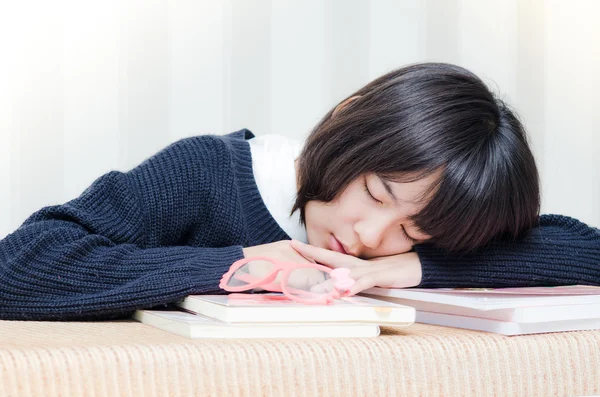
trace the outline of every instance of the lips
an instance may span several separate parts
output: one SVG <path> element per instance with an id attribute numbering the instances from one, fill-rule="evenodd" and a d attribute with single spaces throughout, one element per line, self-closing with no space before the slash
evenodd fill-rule
<path id="1" fill-rule="evenodd" d="M 331 234 L 329 238 L 329 245 L 331 250 L 345 254 L 347 254 L 347 252 L 341 242 L 338 240 Z"/>

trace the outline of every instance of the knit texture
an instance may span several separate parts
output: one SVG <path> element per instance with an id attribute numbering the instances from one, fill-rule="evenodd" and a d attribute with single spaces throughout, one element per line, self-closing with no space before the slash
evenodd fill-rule
<path id="1" fill-rule="evenodd" d="M 113 319 L 130 316 L 134 310 L 173 302 L 191 294 L 219 293 L 219 280 L 233 262 L 243 257 L 242 247 L 258 245 L 289 238 L 270 215 L 261 198 L 254 180 L 249 146 L 245 139 L 253 136 L 248 130 L 242 130 L 226 136 L 201 136 L 183 139 L 171 145 L 129 172 L 110 172 L 97 180 L 78 198 L 62 205 L 46 207 L 29 217 L 20 228 L 0 242 L 0 319 L 55 320 Z"/>
<path id="2" fill-rule="evenodd" d="M 0 242 L 0 319 L 29 320 L 102 320 L 129 317 L 134 310 L 172 303 L 190 294 L 219 293 L 218 282 L 233 262 L 243 257 L 242 247 L 264 244 L 289 238 L 269 213 L 259 193 L 253 175 L 250 149 L 246 140 L 254 136 L 249 130 L 243 130 L 224 136 L 206 135 L 183 139 L 171 145 L 128 172 L 110 172 L 96 180 L 81 196 L 62 205 L 43 208 L 28 218 L 20 228 Z M 423 275 L 421 287 L 554 285 L 561 284 L 600 284 L 600 231 L 570 218 L 559 216 L 542 216 L 539 225 L 520 241 L 499 241 L 469 256 L 451 255 L 430 246 L 415 246 L 422 263 Z"/>
<path id="3" fill-rule="evenodd" d="M 527 235 L 517 240 L 497 240 L 469 255 L 452 255 L 428 245 L 416 245 L 415 249 L 419 256 L 422 268 L 422 281 L 420 287 L 432 288 L 439 287 L 512 287 L 569 285 L 579 284 L 586 285 L 600 285 L 600 230 L 589 226 L 575 219 L 559 215 L 541 215 L 538 226 L 529 231 Z"/>

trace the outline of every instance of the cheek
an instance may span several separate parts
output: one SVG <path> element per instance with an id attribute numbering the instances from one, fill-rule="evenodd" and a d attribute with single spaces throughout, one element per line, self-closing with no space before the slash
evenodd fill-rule
<path id="1" fill-rule="evenodd" d="M 385 241 L 378 249 L 365 252 L 365 258 L 368 259 L 378 257 L 390 256 L 410 252 L 412 249 L 412 245 L 407 242 L 396 240 Z"/>
<path id="2" fill-rule="evenodd" d="M 401 254 L 406 253 L 412 250 L 413 245 L 406 241 L 399 239 L 394 239 L 396 240 L 388 242 L 385 247 L 386 253 L 385 251 L 384 256 Z"/>
<path id="3" fill-rule="evenodd" d="M 347 222 L 344 217 L 337 202 L 328 203 L 314 202 L 308 202 L 305 208 L 305 224 L 308 240 L 310 244 L 322 247 L 326 247 L 328 243 L 329 233 L 339 234 L 346 235 L 343 225 Z"/>
<path id="4" fill-rule="evenodd" d="M 305 209 L 305 219 L 307 227 L 313 227 L 316 223 L 317 225 L 321 214 L 320 215 L 321 210 L 319 204 L 312 201 L 311 201 L 306 204 Z"/>
<path id="5" fill-rule="evenodd" d="M 306 204 L 305 211 L 306 222 L 308 227 L 322 227 L 330 224 L 333 222 L 335 223 L 339 216 L 338 205 L 335 203 L 326 203 L 311 201 Z"/>
<path id="6" fill-rule="evenodd" d="M 364 200 L 361 200 L 361 198 L 354 195 L 349 194 L 349 195 L 342 196 L 336 204 L 336 216 L 338 220 L 344 223 L 354 223 L 363 217 L 367 216 L 369 208 L 365 204 Z"/>
<path id="7" fill-rule="evenodd" d="M 305 208 L 305 225 L 309 244 L 319 245 L 317 240 L 319 240 L 318 236 L 324 233 L 324 227 L 328 224 L 327 215 L 327 211 L 321 203 L 313 202 L 308 202 Z"/>

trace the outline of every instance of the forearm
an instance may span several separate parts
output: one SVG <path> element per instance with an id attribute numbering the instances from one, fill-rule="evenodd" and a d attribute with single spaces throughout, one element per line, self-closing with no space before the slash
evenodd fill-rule
<path id="1" fill-rule="evenodd" d="M 219 145 L 211 144 L 213 138 L 184 140 L 169 146 L 128 173 L 110 172 L 97 179 L 81 196 L 64 204 L 44 208 L 34 214 L 16 231 L 0 242 L 0 319 L 63 320 L 85 318 L 101 319 L 128 316 L 133 310 L 171 302 L 193 293 L 217 292 L 220 278 L 232 262 L 243 257 L 242 246 L 245 237 L 240 233 L 216 242 L 204 238 L 203 230 L 212 230 L 213 225 L 204 223 L 212 208 L 203 178 L 208 154 L 218 150 Z"/>
<path id="2" fill-rule="evenodd" d="M 514 241 L 501 240 L 494 242 L 474 253 L 466 255 L 451 254 L 426 245 L 414 246 L 420 260 L 423 276 L 419 286 L 431 288 L 444 287 L 506 287 L 583 284 L 590 285 L 600 285 L 600 231 L 571 218 L 558 216 L 543 216 L 539 227 L 534 228 L 525 238 Z"/>
<path id="3" fill-rule="evenodd" d="M 113 245 L 101 236 L 84 235 L 78 236 L 64 232 L 43 235 L 23 248 L 18 254 L 6 261 L 0 269 L 0 319 L 17 320 L 47 320 L 102 319 L 128 317 L 134 310 L 173 302 L 191 294 L 219 292 L 218 283 L 232 262 L 243 257 L 241 246 L 218 248 L 204 248 L 184 246 L 141 248 L 131 244 Z M 9 245 L 13 241 L 2 241 Z"/>

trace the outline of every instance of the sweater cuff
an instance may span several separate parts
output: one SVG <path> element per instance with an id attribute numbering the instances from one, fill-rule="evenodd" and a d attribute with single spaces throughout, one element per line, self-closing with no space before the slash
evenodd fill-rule
<path id="1" fill-rule="evenodd" d="M 428 244 L 422 244 L 413 246 L 419 257 L 421 264 L 422 275 L 421 282 L 417 287 L 424 288 L 442 288 L 465 287 L 480 286 L 481 282 L 481 277 L 489 277 L 490 280 L 496 280 L 498 276 L 494 274 L 494 268 L 475 261 L 473 257 L 468 255 L 459 255 L 450 253 Z M 476 280 L 470 279 L 475 273 L 479 279 Z"/>
<path id="2" fill-rule="evenodd" d="M 449 270 L 450 266 L 440 266 L 439 263 L 444 263 L 444 258 L 439 249 L 432 248 L 433 246 L 424 244 L 414 245 L 414 250 L 418 255 L 421 265 L 421 270 L 422 274 L 421 283 L 416 287 L 425 288 L 431 288 L 441 284 L 448 284 L 452 279 L 452 274 L 442 274 L 445 273 L 451 273 L 449 272 L 444 272 L 444 267 Z"/>
<path id="3" fill-rule="evenodd" d="M 523 261 L 523 257 L 527 258 L 527 252 L 514 246 L 509 251 L 506 247 L 498 246 L 489 246 L 483 251 L 470 254 L 462 254 L 450 253 L 430 245 L 416 245 L 415 249 L 421 262 L 422 272 L 422 280 L 418 287 L 425 288 L 494 288 L 548 285 L 563 285 L 567 280 L 558 280 L 555 276 L 560 273 L 564 274 L 564 267 L 561 271 L 561 266 L 548 266 L 546 258 L 538 258 L 542 263 L 535 261 Z"/>
<path id="4" fill-rule="evenodd" d="M 193 281 L 194 285 L 191 294 L 226 293 L 218 287 L 222 277 L 229 269 L 234 262 L 244 258 L 243 250 L 243 246 L 232 246 L 223 249 L 207 250 L 202 253 L 202 257 L 198 264 L 197 271 L 193 277 Z"/>

